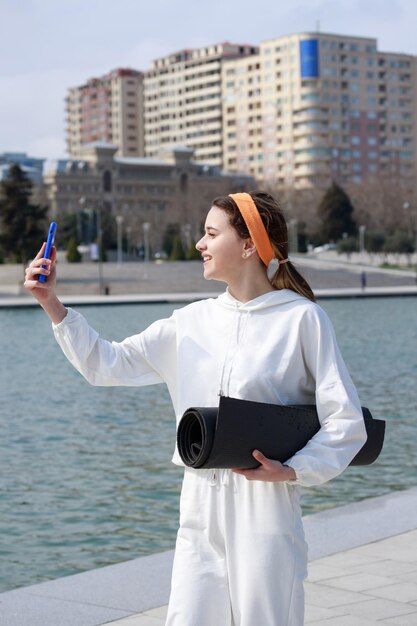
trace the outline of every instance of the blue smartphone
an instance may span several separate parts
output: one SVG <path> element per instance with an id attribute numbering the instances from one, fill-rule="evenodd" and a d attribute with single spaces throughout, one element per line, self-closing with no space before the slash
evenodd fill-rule
<path id="1" fill-rule="evenodd" d="M 51 222 L 50 225 L 44 254 L 44 258 L 50 258 L 52 246 L 54 245 L 55 237 L 56 230 L 57 226 L 56 222 Z M 40 274 L 38 280 L 39 282 L 44 283 L 47 281 L 47 276 Z M 46 265 L 43 265 L 42 268 L 46 269 Z"/>

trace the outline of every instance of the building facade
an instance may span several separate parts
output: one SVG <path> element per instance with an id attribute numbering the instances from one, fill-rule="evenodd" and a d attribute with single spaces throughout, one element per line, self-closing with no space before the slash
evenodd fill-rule
<path id="1" fill-rule="evenodd" d="M 145 155 L 151 157 L 157 155 L 160 149 L 175 144 L 185 145 L 193 149 L 196 160 L 219 167 L 223 167 L 222 74 L 222 67 L 230 59 L 243 58 L 257 53 L 259 48 L 249 45 L 240 45 L 228 43 L 223 43 L 202 48 L 182 51 L 154 61 L 152 68 L 144 74 Z"/>
<path id="2" fill-rule="evenodd" d="M 116 228 L 117 219 L 122 222 L 124 231 L 128 236 L 133 247 L 140 245 L 143 237 L 143 223 L 149 224 L 152 247 L 154 251 L 161 249 L 164 235 L 169 224 L 179 224 L 191 239 L 195 240 L 201 236 L 204 220 L 214 198 L 219 195 L 254 189 L 256 183 L 252 177 L 225 173 L 218 168 L 193 161 L 193 149 L 178 147 L 161 151 L 157 158 L 117 157 L 117 146 L 97 143 L 84 147 L 83 158 L 53 161 L 45 164 L 44 187 L 52 218 L 60 221 L 65 215 L 78 215 L 82 212 L 93 216 L 97 211 L 101 212 L 102 220 Z"/>
<path id="3" fill-rule="evenodd" d="M 300 33 L 260 43 L 259 55 L 249 58 L 230 60 L 222 65 L 223 107 L 223 162 L 226 170 L 248 172 L 260 181 L 275 186 L 297 189 L 319 186 L 326 187 L 333 178 L 341 184 L 358 183 L 377 177 L 393 177 L 406 187 L 412 185 L 417 173 L 416 145 L 417 135 L 417 57 L 403 54 L 378 52 L 376 39 L 321 33 Z"/>
<path id="4" fill-rule="evenodd" d="M 377 51 L 377 39 L 307 31 L 262 42 L 259 46 L 224 43 L 197 49 L 186 49 L 154 61 L 151 69 L 142 74 L 131 70 L 117 70 L 69 91 L 67 100 L 68 116 L 68 146 L 71 157 L 82 158 L 82 145 L 98 140 L 118 146 L 117 156 L 145 156 L 156 159 L 161 150 L 180 144 L 193 149 L 196 161 L 237 173 L 242 172 L 256 178 L 260 185 L 291 190 L 326 188 L 333 179 L 342 185 L 392 179 L 407 190 L 412 185 L 417 173 L 417 56 Z"/>
<path id="5" fill-rule="evenodd" d="M 67 147 L 70 157 L 79 158 L 83 155 L 83 146 L 99 141 L 116 145 L 118 156 L 135 157 L 143 156 L 144 152 L 143 117 L 143 73 L 130 69 L 117 69 L 104 76 L 90 79 L 84 85 L 68 89 L 66 100 L 67 124 Z"/>
<path id="6" fill-rule="evenodd" d="M 10 167 L 15 164 L 20 166 L 22 170 L 26 173 L 28 177 L 32 182 L 35 187 L 42 187 L 42 180 L 43 166 L 45 159 L 29 156 L 28 154 L 20 152 L 4 152 L 0 154 L 0 181 L 5 179 L 8 175 Z"/>

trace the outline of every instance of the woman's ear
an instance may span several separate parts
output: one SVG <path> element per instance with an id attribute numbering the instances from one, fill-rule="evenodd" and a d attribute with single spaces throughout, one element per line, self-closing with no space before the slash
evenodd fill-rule
<path id="1" fill-rule="evenodd" d="M 252 255 L 256 250 L 256 248 L 251 238 L 249 238 L 245 240 L 243 247 L 243 257 L 246 258 Z"/>

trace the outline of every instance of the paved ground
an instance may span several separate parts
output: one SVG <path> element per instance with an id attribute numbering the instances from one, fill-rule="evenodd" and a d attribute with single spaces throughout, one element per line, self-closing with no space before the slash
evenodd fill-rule
<path id="1" fill-rule="evenodd" d="M 305 623 L 314 626 L 378 626 L 384 625 L 417 626 L 417 529 L 410 532 L 312 561 L 309 565 L 309 576 L 305 585 L 306 597 L 306 614 Z M 166 613 L 166 605 L 138 615 L 111 622 L 115 626 L 163 626 Z"/>
<path id="2" fill-rule="evenodd" d="M 402 491 L 394 491 L 384 496 L 369 499 L 305 516 L 303 520 L 309 551 L 309 575 L 306 585 L 306 624 L 318 626 L 377 626 L 382 624 L 417 625 L 417 487 Z M 170 585 L 173 550 L 14 590 L 0 594 L 0 626 L 102 626 L 107 623 L 116 626 L 163 626 Z M 270 624 L 254 624 L 254 626 L 278 626 Z"/>
<path id="3" fill-rule="evenodd" d="M 181 292 L 219 292 L 223 290 L 223 285 L 216 281 L 206 281 L 203 277 L 201 261 L 191 262 L 169 262 L 161 263 L 125 262 L 119 266 L 115 263 L 102 263 L 102 288 L 107 287 L 110 294 L 147 294 Z M 382 287 L 407 285 L 416 286 L 416 273 L 410 270 L 385 270 L 374 265 L 375 259 L 368 257 L 356 257 L 350 261 L 331 253 L 325 255 L 303 256 L 293 257 L 296 265 L 314 289 L 356 288 L 361 286 L 361 272 L 366 271 L 367 287 Z M 69 264 L 62 259 L 59 264 L 59 278 L 57 291 L 61 295 L 99 294 L 99 265 L 95 263 Z M 0 265 L 0 298 L 25 294 L 22 284 L 23 278 L 23 267 L 16 265 Z"/>

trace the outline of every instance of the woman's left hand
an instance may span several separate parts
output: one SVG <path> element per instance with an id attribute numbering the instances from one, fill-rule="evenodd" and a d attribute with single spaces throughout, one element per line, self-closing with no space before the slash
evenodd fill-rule
<path id="1" fill-rule="evenodd" d="M 293 468 L 282 464 L 278 461 L 266 458 L 259 450 L 254 450 L 253 456 L 260 464 L 260 466 L 254 469 L 234 469 L 232 471 L 243 476 L 248 480 L 256 480 L 274 482 L 282 482 L 296 479 L 296 474 Z"/>

